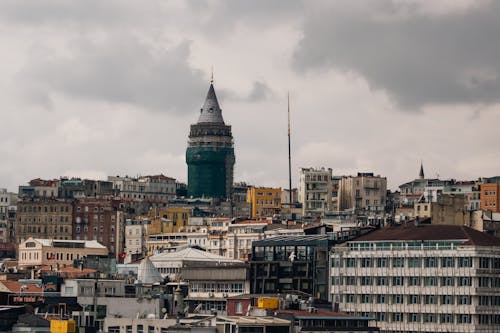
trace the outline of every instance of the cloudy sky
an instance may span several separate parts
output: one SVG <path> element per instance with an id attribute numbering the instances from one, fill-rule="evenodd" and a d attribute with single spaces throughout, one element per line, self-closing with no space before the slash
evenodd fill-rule
<path id="1" fill-rule="evenodd" d="M 62 175 L 105 179 L 109 175 L 140 175 L 161 173 L 186 181 L 185 153 L 189 125 L 196 121 L 207 91 L 212 65 L 215 70 L 215 85 L 226 123 L 232 124 L 236 154 L 235 179 L 256 185 L 287 186 L 287 90 L 291 94 L 293 174 L 296 180 L 299 167 L 331 167 L 337 175 L 371 172 L 387 176 L 391 188 L 416 177 L 422 159 L 427 176 L 466 179 L 500 174 L 499 134 L 500 120 L 500 2 L 471 0 L 288 1 L 189 1 L 5 0 L 0 3 L 0 125 L 0 186 L 11 190 L 33 178 L 56 178 Z"/>

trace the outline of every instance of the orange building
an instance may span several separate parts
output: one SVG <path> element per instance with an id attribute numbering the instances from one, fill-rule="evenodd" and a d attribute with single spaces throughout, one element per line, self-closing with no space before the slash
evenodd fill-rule
<path id="1" fill-rule="evenodd" d="M 281 210 L 281 188 L 257 187 L 250 186 L 247 191 L 247 201 L 251 206 L 251 218 L 260 218 L 271 217 L 275 214 L 279 214 Z"/>
<path id="2" fill-rule="evenodd" d="M 485 183 L 481 185 L 481 209 L 483 210 L 496 212 L 500 212 L 500 194 L 499 196 L 500 188 L 500 183 Z"/>

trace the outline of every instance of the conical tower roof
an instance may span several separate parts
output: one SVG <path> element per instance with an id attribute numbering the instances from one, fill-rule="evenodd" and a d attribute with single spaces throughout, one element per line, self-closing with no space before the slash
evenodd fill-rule
<path id="1" fill-rule="evenodd" d="M 420 179 L 424 179 L 425 177 L 424 175 L 423 162 L 421 162 L 420 172 L 419 173 L 419 177 Z"/>
<path id="2" fill-rule="evenodd" d="M 203 106 L 201 110 L 200 116 L 197 123 L 218 123 L 225 124 L 222 116 L 222 111 L 219 105 L 215 91 L 212 83 L 211 83 Z"/>
<path id="3" fill-rule="evenodd" d="M 159 272 L 155 267 L 148 257 L 146 257 L 146 258 L 142 260 L 138 268 L 138 275 L 137 280 L 141 281 L 144 284 L 152 284 L 154 283 L 163 281 L 163 280 L 160 273 Z"/>

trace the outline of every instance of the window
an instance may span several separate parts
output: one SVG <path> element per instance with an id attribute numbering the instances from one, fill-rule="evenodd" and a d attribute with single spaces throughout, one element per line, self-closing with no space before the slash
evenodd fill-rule
<path id="1" fill-rule="evenodd" d="M 366 276 L 362 276 L 361 279 L 361 284 L 362 286 L 373 285 L 372 277 Z"/>
<path id="2" fill-rule="evenodd" d="M 459 296 L 458 297 L 458 305 L 470 305 L 471 303 L 471 296 L 469 295 L 461 295 Z"/>
<path id="3" fill-rule="evenodd" d="M 235 313 L 238 314 L 242 314 L 243 312 L 243 306 L 242 302 L 237 302 L 235 305 Z"/>
<path id="4" fill-rule="evenodd" d="M 489 268 L 490 266 L 490 260 L 488 259 L 491 259 L 486 257 L 482 257 L 480 258 L 479 267 L 482 268 Z"/>
<path id="5" fill-rule="evenodd" d="M 430 313 L 424 313 L 423 316 L 423 322 L 426 323 L 435 323 L 437 322 L 437 318 L 436 314 Z"/>
<path id="6" fill-rule="evenodd" d="M 361 297 L 361 303 L 372 303 L 372 295 L 366 294 L 362 294 Z"/>
<path id="7" fill-rule="evenodd" d="M 453 314 L 441 314 L 440 317 L 440 323 L 454 323 L 454 319 Z"/>
<path id="8" fill-rule="evenodd" d="M 357 265 L 356 258 L 347 258 L 345 262 L 347 268 L 348 267 L 356 267 Z"/>
<path id="9" fill-rule="evenodd" d="M 386 277 L 377 277 L 376 280 L 376 284 L 380 286 L 387 286 L 389 285 L 388 281 L 388 278 Z"/>
<path id="10" fill-rule="evenodd" d="M 392 296 L 392 304 L 403 304 L 403 295 L 399 295 L 397 294 Z"/>
<path id="11" fill-rule="evenodd" d="M 396 276 L 392 278 L 392 285 L 395 286 L 402 286 L 403 284 L 404 278 L 400 276 Z"/>
<path id="12" fill-rule="evenodd" d="M 445 257 L 441 258 L 441 267 L 445 268 L 446 267 L 455 267 L 455 258 L 451 257 Z"/>
<path id="13" fill-rule="evenodd" d="M 395 312 L 397 313 L 392 313 L 392 321 L 395 322 L 402 322 L 403 320 L 403 313 Z"/>
<path id="14" fill-rule="evenodd" d="M 422 262 L 421 258 L 408 258 L 408 267 L 411 268 L 421 268 L 422 266 Z"/>
<path id="15" fill-rule="evenodd" d="M 438 267 L 438 258 L 434 257 L 427 257 L 429 258 L 425 258 L 424 264 L 426 268 L 434 267 Z"/>
<path id="16" fill-rule="evenodd" d="M 362 258 L 361 261 L 361 267 L 373 267 L 373 259 L 371 258 Z"/>
<path id="17" fill-rule="evenodd" d="M 436 277 L 425 277 L 424 281 L 424 285 L 427 286 L 438 286 L 438 278 Z"/>
<path id="18" fill-rule="evenodd" d="M 404 267 L 404 258 L 394 258 L 392 259 L 393 265 L 393 267 Z"/>
<path id="19" fill-rule="evenodd" d="M 376 302 L 380 304 L 383 304 L 387 302 L 387 300 L 386 295 L 382 294 L 378 294 L 380 295 L 377 295 Z"/>
<path id="20" fill-rule="evenodd" d="M 438 304 L 438 299 L 436 295 L 425 295 L 424 299 L 424 303 L 427 304 Z"/>
<path id="21" fill-rule="evenodd" d="M 421 284 L 421 282 L 420 277 L 410 277 L 408 281 L 408 285 L 411 286 L 420 286 Z"/>
<path id="22" fill-rule="evenodd" d="M 471 277 L 459 277 L 458 280 L 458 285 L 461 286 L 470 286 L 472 285 L 472 281 Z"/>
<path id="23" fill-rule="evenodd" d="M 421 319 L 420 313 L 409 313 L 408 316 L 408 322 L 419 322 L 421 321 L 420 317 Z"/>
<path id="24" fill-rule="evenodd" d="M 453 277 L 441 277 L 441 286 L 455 286 L 454 279 Z"/>
<path id="25" fill-rule="evenodd" d="M 420 304 L 420 295 L 408 295 L 408 304 Z"/>
<path id="26" fill-rule="evenodd" d="M 454 300 L 454 296 L 448 295 L 442 295 L 441 298 L 441 304 L 444 305 L 453 305 L 455 304 Z"/>
<path id="27" fill-rule="evenodd" d="M 457 315 L 457 323 L 462 324 L 470 324 L 471 322 L 471 315 L 469 314 L 461 314 Z"/>
<path id="28" fill-rule="evenodd" d="M 377 267 L 388 267 L 388 258 L 377 258 Z"/>
<path id="29" fill-rule="evenodd" d="M 462 257 L 458 259 L 458 267 L 472 267 L 472 258 L 470 257 Z"/>

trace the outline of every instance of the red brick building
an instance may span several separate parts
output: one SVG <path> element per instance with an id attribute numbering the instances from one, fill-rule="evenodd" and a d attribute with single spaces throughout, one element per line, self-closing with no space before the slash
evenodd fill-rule
<path id="1" fill-rule="evenodd" d="M 78 240 L 96 240 L 108 248 L 110 257 L 116 257 L 123 251 L 124 245 L 124 223 L 123 212 L 115 208 L 109 200 L 99 199 L 82 199 L 74 201 L 73 228 L 73 239 Z"/>

